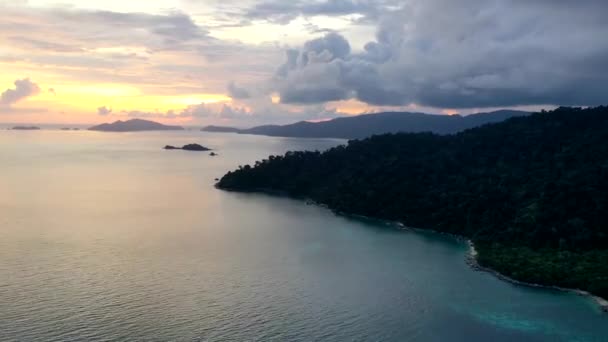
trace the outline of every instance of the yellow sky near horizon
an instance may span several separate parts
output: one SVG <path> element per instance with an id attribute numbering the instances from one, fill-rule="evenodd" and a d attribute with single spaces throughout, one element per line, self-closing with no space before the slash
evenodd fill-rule
<path id="1" fill-rule="evenodd" d="M 49 120 L 48 115 L 40 113 L 34 117 L 42 116 L 34 122 L 60 121 L 64 122 L 85 123 L 101 120 L 96 111 L 100 107 L 112 108 L 118 116 L 122 112 L 128 112 L 132 111 L 165 113 L 169 111 L 180 111 L 189 106 L 193 105 L 223 102 L 230 103 L 232 99 L 225 94 L 209 94 L 199 93 L 175 95 L 150 94 L 144 92 L 134 85 L 115 83 L 103 83 L 69 82 L 51 79 L 45 79 L 43 75 L 35 75 L 30 78 L 36 81 L 40 86 L 40 93 L 18 102 L 10 108 L 16 112 L 29 108 L 35 112 L 37 108 L 62 114 L 62 120 Z M 3 75 L 0 78 L 0 89 L 13 89 L 15 78 Z M 13 117 L 13 120 L 2 120 L 14 122 L 22 113 L 11 115 L 10 110 L 7 116 Z"/>
<path id="2" fill-rule="evenodd" d="M 298 106 L 282 106 L 276 98 L 256 101 L 232 100 L 225 86 L 237 76 L 239 83 L 252 86 L 255 91 L 265 86 L 261 83 L 271 79 L 289 45 L 298 46 L 317 35 L 306 28 L 311 25 L 333 30 L 342 30 L 350 26 L 351 17 L 316 16 L 308 18 L 298 18 L 286 24 L 258 21 L 233 25 L 221 16 L 215 17 L 216 6 L 221 6 L 221 1 L 200 2 L 164 0 L 137 1 L 107 0 L 101 7 L 98 1 L 88 0 L 71 1 L 31 0 L 21 3 L 0 0 L 0 10 L 4 10 L 9 25 L 14 28 L 0 34 L 0 94 L 15 87 L 15 80 L 29 79 L 40 87 L 41 93 L 26 97 L 8 107 L 0 105 L 0 122 L 96 122 L 109 119 L 96 114 L 99 107 L 112 108 L 114 117 L 132 111 L 151 113 L 180 112 L 189 106 L 212 103 L 223 103 L 253 111 L 258 102 L 269 102 L 283 107 L 286 112 L 298 110 Z M 332 104 L 325 107 L 351 114 L 364 111 L 367 105 L 346 102 L 342 104 Z M 172 47 L 174 37 L 187 36 L 195 29 L 205 30 L 208 37 L 198 41 L 178 42 L 181 46 Z M 255 58 L 269 64 L 264 71 L 258 67 L 260 62 L 245 60 L 239 55 L 244 48 L 261 54 Z M 357 31 L 351 40 L 360 46 L 374 35 L 371 26 L 368 31 Z M 130 13 L 135 15 L 128 24 L 112 25 L 117 16 Z M 104 10 L 104 16 L 90 19 L 86 14 Z M 184 14 L 196 27 L 175 15 Z"/>

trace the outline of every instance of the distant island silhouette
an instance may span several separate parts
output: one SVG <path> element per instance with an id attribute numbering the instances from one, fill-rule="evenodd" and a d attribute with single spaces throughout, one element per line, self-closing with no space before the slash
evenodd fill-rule
<path id="1" fill-rule="evenodd" d="M 170 145 L 167 145 L 163 148 L 166 150 L 177 150 L 196 151 L 208 151 L 212 150 L 204 146 L 197 144 L 187 144 L 182 147 L 178 147 Z"/>
<path id="2" fill-rule="evenodd" d="M 232 133 L 287 137 L 360 139 L 380 134 L 393 133 L 407 133 L 430 132 L 443 135 L 456 133 L 486 124 L 500 122 L 512 117 L 527 116 L 529 112 L 510 110 L 500 110 L 492 112 L 473 114 L 464 116 L 458 115 L 448 115 L 402 112 L 389 112 L 359 115 L 347 117 L 342 117 L 326 121 L 318 122 L 303 121 L 286 125 L 266 125 L 245 129 L 222 126 L 207 126 L 200 130 L 207 132 Z"/>
<path id="3" fill-rule="evenodd" d="M 40 130 L 40 127 L 34 126 L 16 126 L 11 129 L 13 130 Z"/>
<path id="4" fill-rule="evenodd" d="M 238 128 L 225 126 L 219 126 L 211 125 L 203 128 L 202 127 L 202 131 L 208 132 L 229 133 L 240 133 L 244 130 L 242 130 Z"/>
<path id="5" fill-rule="evenodd" d="M 127 132 L 150 131 L 163 131 L 180 130 L 184 130 L 184 128 L 180 126 L 174 126 L 166 125 L 152 121 L 140 119 L 133 119 L 126 121 L 116 121 L 112 123 L 106 123 L 94 126 L 87 129 L 92 131 L 115 132 Z"/>

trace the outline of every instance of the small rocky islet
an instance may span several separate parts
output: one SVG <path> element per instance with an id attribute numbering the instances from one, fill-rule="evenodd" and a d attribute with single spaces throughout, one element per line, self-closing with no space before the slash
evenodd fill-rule
<path id="1" fill-rule="evenodd" d="M 201 145 L 197 144 L 188 144 L 181 147 L 179 147 L 171 145 L 167 145 L 163 148 L 166 150 L 180 150 L 193 151 L 200 152 L 211 151 L 211 149 Z M 217 156 L 216 152 L 211 152 L 210 156 Z"/>

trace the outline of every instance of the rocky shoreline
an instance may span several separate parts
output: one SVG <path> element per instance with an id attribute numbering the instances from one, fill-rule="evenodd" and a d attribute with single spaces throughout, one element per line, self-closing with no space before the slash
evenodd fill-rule
<path id="1" fill-rule="evenodd" d="M 481 272 L 485 272 L 491 274 L 499 279 L 516 285 L 529 287 L 549 289 L 554 290 L 574 293 L 578 295 L 592 298 L 598 305 L 603 312 L 608 313 L 608 300 L 583 290 L 566 288 L 555 286 L 550 286 L 520 281 L 509 277 L 493 269 L 479 265 L 477 258 L 478 253 L 473 242 L 465 237 L 459 235 L 442 232 L 429 229 L 424 229 L 408 227 L 400 222 L 394 222 L 400 230 L 406 230 L 416 232 L 433 232 L 437 234 L 448 236 L 460 241 L 464 241 L 469 246 L 469 250 L 466 259 L 466 263 L 473 269 Z"/>
<path id="2" fill-rule="evenodd" d="M 479 265 L 477 258 L 478 253 L 473 242 L 470 240 L 466 240 L 469 247 L 469 251 L 467 257 L 467 264 L 474 269 L 481 272 L 486 272 L 493 275 L 501 280 L 517 285 L 537 288 L 541 288 L 574 293 L 578 295 L 592 298 L 599 306 L 603 312 L 608 313 L 608 300 L 605 299 L 583 290 L 566 288 L 555 286 L 551 286 L 532 283 L 517 280 L 507 276 L 493 269 Z"/>
<path id="3" fill-rule="evenodd" d="M 460 241 L 466 242 L 469 247 L 469 250 L 466 259 L 466 263 L 473 269 L 481 272 L 485 272 L 491 274 L 499 279 L 516 285 L 529 287 L 549 289 L 554 290 L 573 293 L 582 296 L 588 297 L 594 300 L 603 312 L 608 313 L 608 300 L 590 293 L 590 292 L 578 289 L 574 289 L 530 283 L 514 279 L 503 274 L 493 269 L 480 265 L 477 259 L 478 253 L 473 242 L 471 240 L 459 235 L 451 234 L 432 230 L 407 227 L 402 222 L 395 222 L 399 229 L 417 232 L 429 232 L 429 231 L 454 238 Z"/>

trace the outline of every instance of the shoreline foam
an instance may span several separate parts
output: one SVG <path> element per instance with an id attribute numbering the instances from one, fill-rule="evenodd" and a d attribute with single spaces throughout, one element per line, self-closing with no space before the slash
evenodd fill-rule
<path id="1" fill-rule="evenodd" d="M 467 264 L 472 268 L 479 271 L 488 273 L 503 281 L 505 281 L 516 285 L 530 287 L 548 289 L 572 293 L 593 299 L 603 312 L 608 313 L 608 300 L 590 293 L 590 292 L 578 289 L 567 288 L 556 286 L 536 284 L 518 280 L 507 276 L 491 268 L 482 266 L 477 261 L 478 253 L 473 242 L 467 239 L 467 243 L 469 247 L 467 258 Z"/>

